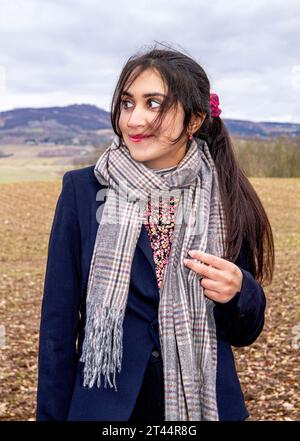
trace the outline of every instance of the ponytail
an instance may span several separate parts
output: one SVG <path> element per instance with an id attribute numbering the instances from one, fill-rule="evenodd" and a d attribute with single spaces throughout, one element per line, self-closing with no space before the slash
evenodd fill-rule
<path id="1" fill-rule="evenodd" d="M 207 116 L 199 130 L 194 135 L 206 141 L 208 145 L 217 170 L 221 196 L 223 204 L 228 235 L 225 250 L 225 258 L 234 261 L 238 258 L 243 242 L 246 247 L 248 268 L 255 278 L 262 284 L 268 284 L 272 282 L 275 258 L 274 253 L 274 243 L 272 229 L 268 217 L 257 193 L 239 164 L 227 129 L 222 119 L 218 117 L 214 118 Z"/>

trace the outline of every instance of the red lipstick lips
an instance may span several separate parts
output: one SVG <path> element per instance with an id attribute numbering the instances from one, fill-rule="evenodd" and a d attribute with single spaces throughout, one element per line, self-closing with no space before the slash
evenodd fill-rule
<path id="1" fill-rule="evenodd" d="M 139 142 L 150 137 L 152 135 L 146 135 L 148 136 L 142 135 L 134 135 L 130 136 L 129 134 L 129 139 L 134 142 Z"/>

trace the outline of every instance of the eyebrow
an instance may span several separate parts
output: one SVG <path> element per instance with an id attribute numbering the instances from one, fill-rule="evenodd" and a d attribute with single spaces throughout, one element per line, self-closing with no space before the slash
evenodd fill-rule
<path id="1" fill-rule="evenodd" d="M 156 92 L 149 92 L 151 93 L 147 93 L 143 94 L 144 99 L 145 98 L 153 96 L 160 96 L 165 97 L 167 96 L 162 93 Z M 125 96 L 133 97 L 133 95 L 127 91 L 123 91 L 122 96 L 127 95 Z"/>

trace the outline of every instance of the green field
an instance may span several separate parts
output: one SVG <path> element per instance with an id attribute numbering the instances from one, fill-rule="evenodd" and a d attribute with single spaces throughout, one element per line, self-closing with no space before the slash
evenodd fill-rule
<path id="1" fill-rule="evenodd" d="M 55 181 L 59 180 L 65 171 L 78 167 L 73 156 L 64 156 L 42 157 L 38 156 L 38 154 L 48 149 L 44 146 L 27 146 L 9 145 L 7 146 L 0 146 L 0 151 L 6 154 L 13 153 L 13 156 L 0 158 L 0 183 L 43 181 Z M 90 146 L 78 150 L 90 152 L 94 152 L 94 148 Z M 69 146 L 54 146 L 55 149 L 65 149 Z"/>

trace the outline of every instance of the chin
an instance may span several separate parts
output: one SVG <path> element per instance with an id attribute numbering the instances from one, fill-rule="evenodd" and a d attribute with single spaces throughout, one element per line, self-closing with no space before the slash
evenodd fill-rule
<path id="1" fill-rule="evenodd" d="M 134 144 L 133 147 L 130 143 L 126 144 L 127 147 L 131 156 L 135 159 L 138 158 L 145 158 L 150 155 L 147 155 L 145 154 L 145 150 L 142 146 L 138 145 L 135 146 Z"/>
<path id="2" fill-rule="evenodd" d="M 148 159 L 142 152 L 131 151 L 133 150 L 129 149 L 129 152 L 132 158 L 133 159 L 138 162 L 142 162 L 149 161 L 149 157 Z"/>

